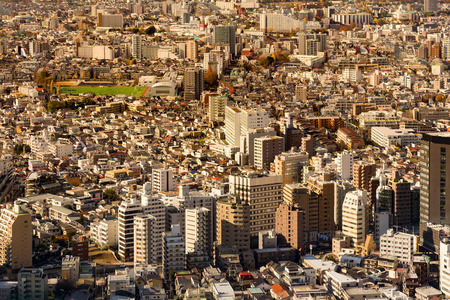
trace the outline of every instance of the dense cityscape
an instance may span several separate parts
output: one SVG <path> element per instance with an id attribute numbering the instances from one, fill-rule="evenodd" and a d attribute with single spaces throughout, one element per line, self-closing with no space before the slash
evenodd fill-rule
<path id="1" fill-rule="evenodd" d="M 410 300 L 437 300 L 450 298 L 450 171 L 450 64 L 450 2 L 434 0 L 406 1 L 327 1 L 279 2 L 272 0 L 149 1 L 145 0 L 0 0 L 0 299 L 223 300 Z"/>

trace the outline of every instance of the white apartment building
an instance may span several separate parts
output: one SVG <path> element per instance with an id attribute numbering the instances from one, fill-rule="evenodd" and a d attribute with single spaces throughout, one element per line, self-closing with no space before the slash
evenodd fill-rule
<path id="1" fill-rule="evenodd" d="M 180 227 L 177 223 L 176 225 L 172 225 L 172 229 L 170 235 L 164 233 L 163 240 L 164 238 L 163 257 L 163 270 L 164 278 L 168 279 L 171 270 L 177 271 L 185 269 L 185 244 L 183 235 L 181 233 Z"/>
<path id="2" fill-rule="evenodd" d="M 157 231 L 155 227 L 157 221 L 155 217 L 151 215 L 141 214 L 134 216 L 134 264 L 157 264 L 158 262 L 157 258 L 158 254 L 161 250 L 159 243 L 155 243 L 156 240 L 161 240 L 161 235 Z"/>
<path id="3" fill-rule="evenodd" d="M 440 243 L 440 248 L 439 246 L 440 253 L 439 257 L 440 261 L 439 267 L 440 271 L 439 275 L 440 281 L 440 289 L 444 294 L 446 298 L 450 298 L 450 241 L 447 239 L 443 239 Z"/>
<path id="4" fill-rule="evenodd" d="M 90 237 L 93 242 L 97 244 L 100 248 L 104 248 L 109 246 L 112 247 L 118 244 L 118 220 L 101 220 L 103 221 L 95 222 L 91 223 L 90 230 Z"/>
<path id="5" fill-rule="evenodd" d="M 118 209 L 118 253 L 121 259 L 125 261 L 132 261 L 134 253 L 134 216 L 142 213 L 141 203 L 135 199 L 133 199 L 129 202 L 123 200 Z"/>
<path id="6" fill-rule="evenodd" d="M 353 176 L 353 175 L 354 153 L 347 150 L 344 151 L 339 153 L 338 152 L 335 162 L 337 166 L 337 171 L 339 176 L 344 180 L 351 180 Z"/>
<path id="7" fill-rule="evenodd" d="M 200 253 L 210 253 L 212 248 L 214 224 L 213 223 L 212 212 L 208 209 L 204 207 L 200 208 L 186 209 L 185 212 L 185 241 L 186 245 L 185 252 L 186 254 L 195 252 Z"/>
<path id="8" fill-rule="evenodd" d="M 341 274 L 334 271 L 325 271 L 323 277 L 323 281 L 329 292 L 333 294 L 337 299 L 346 299 L 344 296 L 345 290 L 349 288 L 358 286 L 358 281 L 352 277 L 348 275 Z"/>
<path id="9" fill-rule="evenodd" d="M 253 109 L 244 109 L 242 110 L 241 121 L 241 129 L 240 136 L 244 135 L 244 136 L 248 133 L 249 129 L 262 128 L 266 128 L 269 124 L 269 117 L 268 112 L 262 109 L 255 110 Z"/>
<path id="10" fill-rule="evenodd" d="M 208 111 L 209 115 L 209 120 L 210 122 L 219 121 L 224 121 L 225 117 L 225 108 L 226 108 L 229 101 L 229 98 L 226 96 L 210 96 L 209 99 L 209 107 Z"/>
<path id="11" fill-rule="evenodd" d="M 229 179 L 230 185 L 230 194 L 240 197 L 241 201 L 246 202 L 251 206 L 250 233 L 252 237 L 257 237 L 260 231 L 270 230 L 275 228 L 275 212 L 282 200 L 282 193 L 283 179 L 282 175 L 274 174 L 252 173 L 237 175 L 230 175 Z"/>
<path id="12" fill-rule="evenodd" d="M 173 173 L 171 169 L 154 169 L 152 172 L 152 183 L 153 189 L 157 191 L 158 192 L 165 192 L 172 191 L 176 190 L 175 182 L 173 177 Z"/>
<path id="13" fill-rule="evenodd" d="M 352 246 L 360 245 L 364 244 L 368 228 L 368 220 L 366 220 L 366 207 L 368 199 L 366 191 L 362 190 L 358 190 L 356 191 L 352 191 L 347 193 L 344 200 L 343 204 L 342 213 L 342 231 L 343 235 L 351 238 Z"/>
<path id="14" fill-rule="evenodd" d="M 362 113 L 357 117 L 360 123 L 360 127 L 364 128 L 379 127 L 383 127 L 381 126 L 392 128 L 398 128 L 400 119 L 394 112 L 386 111 L 371 111 Z"/>
<path id="15" fill-rule="evenodd" d="M 48 147 L 48 149 L 52 155 L 56 157 L 56 158 L 67 157 L 73 154 L 73 145 L 69 143 L 65 143 L 57 142 L 54 144 L 50 144 Z"/>
<path id="16" fill-rule="evenodd" d="M 23 299 L 44 300 L 48 299 L 48 276 L 44 273 L 43 269 L 21 269 L 18 274 L 17 294 L 18 299 Z"/>
<path id="17" fill-rule="evenodd" d="M 419 144 L 421 139 L 421 135 L 415 134 L 413 129 L 393 129 L 386 127 L 371 127 L 371 140 L 381 146 L 387 148 L 393 145 L 397 145 L 402 147 L 411 145 L 412 144 Z"/>
<path id="18" fill-rule="evenodd" d="M 239 146 L 240 140 L 240 125 L 241 111 L 238 107 L 232 106 L 227 106 L 225 109 L 225 139 L 228 144 L 234 146 Z"/>
<path id="19" fill-rule="evenodd" d="M 400 262 L 407 263 L 411 263 L 413 256 L 417 249 L 417 237 L 414 235 L 401 232 L 394 233 L 394 229 L 389 229 L 387 233 L 382 235 L 380 238 L 380 252 L 381 256 L 394 256 L 398 258 Z"/>

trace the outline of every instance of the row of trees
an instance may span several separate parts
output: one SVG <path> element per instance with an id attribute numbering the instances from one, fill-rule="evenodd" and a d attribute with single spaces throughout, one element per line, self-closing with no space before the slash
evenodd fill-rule
<path id="1" fill-rule="evenodd" d="M 69 100 L 67 101 L 49 101 L 47 107 L 48 111 L 52 113 L 53 113 L 60 109 L 67 108 L 74 110 L 78 109 L 79 108 L 83 109 L 88 105 L 94 105 L 96 102 L 92 99 L 88 97 L 87 97 L 80 101 Z"/>

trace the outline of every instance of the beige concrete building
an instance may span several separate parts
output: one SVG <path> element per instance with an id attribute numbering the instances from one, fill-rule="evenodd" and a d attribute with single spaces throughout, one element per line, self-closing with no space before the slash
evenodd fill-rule
<path id="1" fill-rule="evenodd" d="M 186 42 L 186 59 L 193 60 L 191 61 L 196 61 L 198 57 L 198 45 L 196 41 L 194 40 L 190 40 Z"/>
<path id="2" fill-rule="evenodd" d="M 250 205 L 237 199 L 224 198 L 217 201 L 217 240 L 219 245 L 236 246 L 239 252 L 245 251 L 250 248 Z"/>
<path id="3" fill-rule="evenodd" d="M 274 162 L 275 156 L 282 153 L 284 146 L 284 138 L 276 136 L 269 136 L 265 137 L 261 137 L 254 140 L 254 160 L 255 166 L 259 169 L 269 169 L 270 163 Z"/>
<path id="4" fill-rule="evenodd" d="M 282 176 L 276 174 L 254 173 L 255 172 L 239 175 L 232 175 L 229 177 L 230 185 L 230 194 L 234 195 L 239 198 L 242 202 L 249 204 L 251 212 L 250 217 L 250 235 L 257 240 L 259 231 L 263 231 L 271 229 L 275 229 L 275 212 L 282 200 Z"/>
<path id="5" fill-rule="evenodd" d="M 0 264 L 9 266 L 13 269 L 19 269 L 23 267 L 32 267 L 32 232 L 31 215 L 22 209 L 21 205 L 16 204 L 12 207 L 0 209 Z"/>
<path id="6" fill-rule="evenodd" d="M 288 184 L 283 187 L 283 201 L 278 208 L 276 212 L 276 221 L 275 228 L 281 246 L 290 246 L 296 249 L 300 249 L 310 242 L 317 241 L 317 235 L 319 226 L 318 209 L 318 205 L 319 199 L 318 195 L 314 193 L 310 194 L 307 187 L 302 184 L 299 183 L 295 184 Z"/>
<path id="7" fill-rule="evenodd" d="M 303 166 L 307 165 L 309 160 L 307 153 L 293 152 L 286 152 L 276 156 L 274 162 L 275 169 L 275 173 L 283 176 L 283 185 L 293 183 L 297 183 L 302 181 L 302 176 Z"/>

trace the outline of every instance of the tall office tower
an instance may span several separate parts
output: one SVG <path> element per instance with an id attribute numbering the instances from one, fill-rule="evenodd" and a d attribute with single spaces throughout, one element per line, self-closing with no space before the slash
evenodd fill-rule
<path id="1" fill-rule="evenodd" d="M 420 158 L 420 169 L 421 173 L 420 180 L 420 239 L 426 249 L 435 250 L 438 246 L 433 239 L 430 226 L 431 224 L 450 225 L 450 172 L 447 171 L 450 169 L 450 133 L 442 132 L 437 133 L 424 133 L 421 143 Z"/>
<path id="2" fill-rule="evenodd" d="M 209 105 L 208 113 L 209 121 L 212 122 L 216 121 L 216 122 L 225 120 L 225 109 L 228 105 L 232 105 L 231 100 L 225 95 L 221 95 L 223 96 L 210 96 L 208 105 Z"/>
<path id="3" fill-rule="evenodd" d="M 8 266 L 14 270 L 19 269 L 22 267 L 32 267 L 32 232 L 31 215 L 24 210 L 21 205 L 14 203 L 13 206 L 2 208 L 0 212 L 0 264 Z"/>
<path id="4" fill-rule="evenodd" d="M 282 200 L 282 176 L 274 174 L 248 173 L 249 174 L 235 175 L 230 175 L 229 179 L 230 185 L 230 194 L 240 198 L 241 201 L 249 204 L 251 209 L 250 230 L 251 237 L 253 243 L 255 238 L 257 241 L 259 231 L 269 230 L 275 228 L 275 212 Z"/>
<path id="5" fill-rule="evenodd" d="M 21 269 L 18 274 L 17 297 L 22 300 L 23 299 L 44 300 L 48 299 L 48 276 L 44 273 L 43 269 Z"/>
<path id="6" fill-rule="evenodd" d="M 171 233 L 165 233 L 163 236 L 164 243 L 163 252 L 163 271 L 164 277 L 167 281 L 169 279 L 169 275 L 171 270 L 178 271 L 185 269 L 185 244 L 183 235 L 181 233 L 181 227 L 177 224 L 172 226 Z"/>
<path id="7" fill-rule="evenodd" d="M 303 85 L 297 85 L 295 89 L 295 93 L 296 101 L 299 102 L 303 102 L 303 103 L 307 102 L 307 86 Z"/>
<path id="8" fill-rule="evenodd" d="M 326 48 L 327 35 L 323 34 L 312 34 L 304 32 L 299 32 L 298 37 L 298 45 L 299 55 L 317 55 L 318 52 L 323 52 L 327 49 Z"/>
<path id="9" fill-rule="evenodd" d="M 316 174 L 312 174 L 306 178 L 306 183 L 310 193 L 314 193 L 318 195 L 318 212 L 320 221 L 318 227 L 318 232 L 331 238 L 334 234 L 335 225 L 334 220 L 335 187 L 335 183 L 332 177 L 333 174 L 325 172 L 317 175 Z"/>
<path id="10" fill-rule="evenodd" d="M 424 12 L 437 12 L 438 10 L 438 0 L 424 0 Z"/>
<path id="11" fill-rule="evenodd" d="M 173 173 L 171 169 L 153 169 L 152 172 L 152 183 L 153 189 L 157 191 L 158 192 L 165 192 L 172 191 L 176 190 L 176 185 L 175 181 L 173 177 Z"/>
<path id="12" fill-rule="evenodd" d="M 354 156 L 353 152 L 351 152 L 347 150 L 344 151 L 339 153 L 338 153 L 335 161 L 337 165 L 337 172 L 341 179 L 346 180 L 351 180 L 353 177 L 353 172 Z"/>
<path id="13" fill-rule="evenodd" d="M 227 106 L 225 109 L 225 139 L 228 144 L 234 146 L 238 146 L 240 142 L 240 125 L 241 111 L 242 110 L 237 107 L 233 106 Z"/>
<path id="14" fill-rule="evenodd" d="M 446 299 L 450 297 L 450 274 L 448 271 L 450 268 L 450 241 L 446 238 L 441 241 L 440 242 L 439 261 L 440 259 L 439 270 L 440 268 L 439 277 L 440 289 L 444 294 Z"/>
<path id="15" fill-rule="evenodd" d="M 197 207 L 192 209 L 185 209 L 185 246 L 186 244 L 185 252 L 186 254 L 193 253 L 199 253 L 206 254 L 210 255 L 212 253 L 213 239 L 213 232 L 215 228 L 214 226 L 212 213 L 210 209 Z"/>
<path id="16" fill-rule="evenodd" d="M 143 57 L 142 52 L 142 36 L 140 35 L 136 35 L 136 34 L 132 36 L 132 45 L 131 49 L 132 57 L 136 59 L 140 59 Z"/>
<path id="17" fill-rule="evenodd" d="M 270 136 L 264 137 L 256 138 L 254 144 L 254 156 L 255 166 L 259 169 L 270 169 L 270 164 L 274 162 L 275 156 L 282 153 L 284 148 L 284 138 L 277 136 Z"/>
<path id="18" fill-rule="evenodd" d="M 204 71 L 199 68 L 189 68 L 185 70 L 184 83 L 184 98 L 189 101 L 194 100 L 199 100 L 204 88 Z"/>
<path id="19" fill-rule="evenodd" d="M 195 41 L 197 40 L 188 40 L 186 43 L 186 58 L 193 61 L 197 61 L 198 55 L 198 43 Z"/>
<path id="20" fill-rule="evenodd" d="M 238 198 L 224 198 L 226 197 L 218 199 L 217 204 L 217 241 L 219 245 L 234 246 L 241 252 L 245 251 L 250 249 L 250 228 L 251 208 L 249 204 L 242 201 Z"/>
<path id="21" fill-rule="evenodd" d="M 275 173 L 283 176 L 283 185 L 294 183 L 298 183 L 302 182 L 303 167 L 308 165 L 309 161 L 308 154 L 300 152 L 285 152 L 276 156 L 274 161 L 275 169 Z"/>
<path id="22" fill-rule="evenodd" d="M 399 226 L 406 228 L 411 228 L 411 208 L 412 204 L 411 199 L 411 185 L 409 182 L 402 180 L 392 182 L 392 186 L 393 194 L 394 195 L 392 205 L 393 211 L 392 211 L 394 219 L 393 220 L 394 225 Z"/>
<path id="23" fill-rule="evenodd" d="M 427 45 L 423 44 L 421 45 L 420 45 L 417 51 L 417 56 L 419 59 L 428 60 L 429 56 L 428 51 L 429 53 Z M 444 43 L 444 49 L 445 47 L 445 41 Z"/>
<path id="24" fill-rule="evenodd" d="M 123 28 L 123 15 L 121 14 L 107 14 L 97 12 L 97 27 L 116 28 Z"/>
<path id="25" fill-rule="evenodd" d="M 358 189 L 362 189 L 368 191 L 369 191 L 370 187 L 370 181 L 372 177 L 376 175 L 376 167 L 375 163 L 373 163 L 366 161 L 356 161 L 353 165 L 353 185 Z"/>
<path id="26" fill-rule="evenodd" d="M 156 241 L 161 239 L 161 234 L 157 234 L 157 230 L 155 230 L 156 218 L 151 215 L 139 214 L 134 217 L 134 264 L 156 264 L 160 262 L 157 258 L 162 255 L 160 253 L 162 249 L 160 246 L 161 242 Z"/>
<path id="27" fill-rule="evenodd" d="M 343 205 L 342 214 L 343 215 L 342 222 L 342 234 L 345 236 L 350 237 L 351 241 L 351 246 L 355 247 L 358 245 L 363 245 L 365 241 L 366 235 L 368 231 L 368 224 L 366 210 L 367 196 L 367 192 L 362 190 L 350 192 L 346 195 Z"/>
<path id="28" fill-rule="evenodd" d="M 314 193 L 310 194 L 306 186 L 297 182 L 296 184 L 288 184 L 283 187 L 283 201 L 277 209 L 276 213 L 275 228 L 279 241 L 280 246 L 290 246 L 296 249 L 299 249 L 303 247 L 308 243 L 317 241 L 317 235 L 319 226 L 318 203 L 319 205 L 318 195 Z"/>
<path id="29" fill-rule="evenodd" d="M 235 26 L 229 25 L 215 25 L 213 31 L 213 44 L 220 43 L 226 44 L 230 45 L 230 50 L 231 54 L 236 55 L 236 41 Z"/>
<path id="30" fill-rule="evenodd" d="M 136 199 L 132 199 L 130 202 L 122 201 L 118 209 L 118 253 L 122 261 L 133 261 L 134 251 L 134 217 L 137 215 L 142 213 L 142 209 L 140 203 Z"/>

